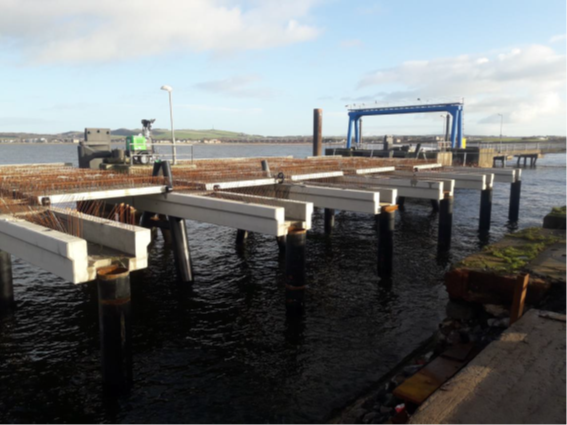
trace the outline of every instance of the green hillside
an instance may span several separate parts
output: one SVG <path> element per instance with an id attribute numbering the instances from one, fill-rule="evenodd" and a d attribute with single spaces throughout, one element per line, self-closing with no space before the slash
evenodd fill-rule
<path id="1" fill-rule="evenodd" d="M 234 139 L 250 139 L 263 138 L 263 136 L 257 135 L 250 135 L 243 133 L 219 130 L 197 130 L 182 129 L 178 130 L 175 130 L 175 135 L 176 139 L 188 139 L 192 140 L 213 139 L 219 139 L 223 138 Z M 152 135 L 154 139 L 171 139 L 171 134 L 170 130 L 160 129 L 152 129 Z"/>

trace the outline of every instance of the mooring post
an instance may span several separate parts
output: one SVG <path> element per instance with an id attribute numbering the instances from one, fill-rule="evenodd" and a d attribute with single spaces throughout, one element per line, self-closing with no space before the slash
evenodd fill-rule
<path id="1" fill-rule="evenodd" d="M 435 212 L 439 212 L 439 201 L 434 199 L 431 199 L 430 201 L 432 208 L 433 211 Z"/>
<path id="2" fill-rule="evenodd" d="M 15 306 L 13 288 L 13 282 L 12 269 L 11 256 L 8 252 L 0 251 L 0 315 L 10 311 Z"/>
<path id="3" fill-rule="evenodd" d="M 519 217 L 521 187 L 522 182 L 518 178 L 516 182 L 511 183 L 510 199 L 509 208 L 509 220 L 513 222 L 518 221 Z"/>
<path id="4" fill-rule="evenodd" d="M 324 211 L 324 228 L 325 234 L 331 234 L 334 226 L 335 220 L 335 209 L 325 208 Z"/>
<path id="5" fill-rule="evenodd" d="M 185 283 L 193 282 L 193 276 L 189 246 L 187 236 L 186 223 L 184 219 L 177 217 L 168 216 L 169 228 L 171 235 L 177 272 L 179 281 Z M 172 187 L 173 180 L 171 166 L 167 160 L 162 163 L 162 171 L 171 190 Z"/>
<path id="6" fill-rule="evenodd" d="M 127 269 L 116 266 L 103 267 L 97 271 L 98 301 L 101 354 L 102 376 L 105 389 L 112 391 L 122 391 L 129 388 L 132 378 L 132 358 L 130 312 L 131 308 L 130 291 L 130 277 Z"/>
<path id="7" fill-rule="evenodd" d="M 440 250 L 449 250 L 451 245 L 452 224 L 453 218 L 453 197 L 445 193 L 445 198 L 440 201 L 439 221 L 438 242 L 438 246 Z"/>
<path id="8" fill-rule="evenodd" d="M 187 236 L 186 224 L 184 219 L 170 216 L 169 221 L 175 260 L 178 275 L 178 279 L 180 282 L 187 283 L 193 282 L 193 274 L 190 253 Z"/>
<path id="9" fill-rule="evenodd" d="M 262 169 L 265 173 L 266 172 L 267 177 L 271 177 L 271 173 L 268 161 L 266 160 L 262 160 L 261 163 Z"/>
<path id="10" fill-rule="evenodd" d="M 490 230 L 491 222 L 492 199 L 493 193 L 493 188 L 487 188 L 481 191 L 480 207 L 479 222 L 479 230 L 482 232 L 486 232 Z"/>
<path id="11" fill-rule="evenodd" d="M 276 239 L 277 244 L 279 249 L 279 251 L 281 254 L 285 253 L 286 249 L 286 239 L 287 239 L 286 235 L 282 236 L 277 236 Z"/>
<path id="12" fill-rule="evenodd" d="M 387 207 L 382 207 L 378 219 L 378 273 L 379 277 L 387 277 L 391 276 L 393 268 L 393 240 L 395 224 L 395 211 L 397 210 L 397 206 L 385 206 Z"/>
<path id="13" fill-rule="evenodd" d="M 314 109 L 314 116 L 313 139 L 313 156 L 322 156 L 322 109 Z"/>
<path id="14" fill-rule="evenodd" d="M 403 211 L 405 207 L 405 198 L 406 197 L 398 196 L 396 202 L 400 211 Z"/>
<path id="15" fill-rule="evenodd" d="M 155 216 L 156 215 L 150 212 L 144 211 L 142 214 L 140 222 L 140 226 L 151 229 L 153 228 L 151 220 L 151 218 Z M 159 174 L 162 166 L 162 162 L 155 162 L 153 166 L 152 175 L 152 177 L 157 177 Z"/>
<path id="16" fill-rule="evenodd" d="M 243 245 L 248 237 L 248 232 L 245 230 L 239 229 L 237 230 L 236 239 L 236 245 Z"/>
<path id="17" fill-rule="evenodd" d="M 286 243 L 285 273 L 286 279 L 286 292 L 285 296 L 286 300 L 286 311 L 290 314 L 302 314 L 304 305 L 304 293 L 306 285 L 305 270 L 306 258 L 305 260 L 306 229 L 290 229 L 287 234 Z"/>

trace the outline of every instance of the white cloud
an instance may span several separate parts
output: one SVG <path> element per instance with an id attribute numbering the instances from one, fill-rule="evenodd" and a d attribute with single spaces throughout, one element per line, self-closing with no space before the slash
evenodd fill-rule
<path id="1" fill-rule="evenodd" d="M 557 54 L 552 48 L 542 45 L 531 45 L 520 49 L 516 48 L 506 52 L 477 55 L 466 55 L 422 61 L 405 62 L 396 67 L 378 70 L 362 77 L 357 88 L 367 90 L 371 87 L 381 87 L 383 91 L 376 96 L 381 102 L 410 101 L 415 102 L 418 97 L 422 99 L 435 99 L 442 97 L 465 98 L 465 109 L 470 120 L 481 124 L 492 122 L 492 117 L 498 113 L 504 113 L 509 123 L 523 125 L 537 122 L 539 118 L 550 115 L 561 116 L 564 132 L 566 72 L 565 55 Z M 383 90 L 392 86 L 398 89 L 389 92 Z M 372 96 L 359 96 L 360 99 Z"/>
<path id="2" fill-rule="evenodd" d="M 195 88 L 214 93 L 223 94 L 234 97 L 243 98 L 270 99 L 274 94 L 270 88 L 254 87 L 249 86 L 261 80 L 260 77 L 253 75 L 242 75 L 220 80 L 216 80 L 199 83 L 194 85 Z"/>
<path id="3" fill-rule="evenodd" d="M 228 52 L 263 49 L 311 40 L 321 32 L 318 28 L 301 23 L 315 3 L 315 0 L 294 0 L 283 2 L 250 0 L 242 6 L 234 0 L 162 0 L 158 2 L 150 0 L 82 0 L 1 0 L 0 5 L 0 46 L 5 45 L 18 49 L 26 60 L 45 63 L 62 62 L 101 61 L 130 58 L 172 51 L 201 51 Z"/>
<path id="4" fill-rule="evenodd" d="M 361 40 L 357 39 L 347 39 L 349 40 L 344 40 L 339 43 L 340 47 L 345 48 L 351 48 L 360 47 L 364 44 L 363 43 Z"/>
<path id="5" fill-rule="evenodd" d="M 567 37 L 567 35 L 565 34 L 558 34 L 560 35 L 556 35 L 550 38 L 549 42 L 552 43 L 556 43 L 561 41 L 565 41 Z"/>

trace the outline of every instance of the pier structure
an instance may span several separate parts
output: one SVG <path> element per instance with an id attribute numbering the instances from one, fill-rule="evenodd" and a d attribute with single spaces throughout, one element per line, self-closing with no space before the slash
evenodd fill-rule
<path id="1" fill-rule="evenodd" d="M 312 226 L 311 217 L 315 206 L 325 209 L 325 233 L 331 235 L 335 210 L 363 213 L 376 217 L 378 232 L 377 268 L 379 276 L 388 277 L 392 272 L 395 215 L 401 200 L 408 198 L 428 199 L 439 205 L 439 249 L 450 249 L 454 190 L 460 187 L 479 190 L 481 194 L 481 223 L 489 227 L 492 184 L 496 182 L 512 183 L 514 211 L 519 210 L 520 171 L 501 169 L 465 169 L 446 167 L 426 160 L 319 156 L 303 159 L 288 157 L 195 160 L 172 167 L 166 162 L 144 167 L 131 167 L 126 174 L 110 170 L 77 169 L 64 164 L 0 166 L 0 306 L 2 313 L 10 311 L 14 305 L 11 254 L 73 283 L 98 282 L 103 381 L 111 387 L 125 387 L 131 378 L 129 327 L 130 286 L 129 273 L 147 267 L 151 228 L 160 221 L 151 219 L 156 215 L 167 216 L 166 226 L 171 231 L 178 275 L 183 283 L 194 280 L 185 224 L 185 219 L 235 228 L 238 243 L 243 244 L 249 231 L 274 236 L 286 253 L 286 309 L 293 314 L 302 312 L 305 287 L 305 244 L 307 232 Z"/>

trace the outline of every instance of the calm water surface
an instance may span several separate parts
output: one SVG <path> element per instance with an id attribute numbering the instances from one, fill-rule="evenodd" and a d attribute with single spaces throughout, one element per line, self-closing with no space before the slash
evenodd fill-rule
<path id="1" fill-rule="evenodd" d="M 406 203 L 406 210 L 396 216 L 394 272 L 391 282 L 381 282 L 376 273 L 377 239 L 373 219 L 369 215 L 339 212 L 332 238 L 324 237 L 322 214 L 316 211 L 307 244 L 308 288 L 305 317 L 299 328 L 286 323 L 284 304 L 283 264 L 273 237 L 251 234 L 244 252 L 235 250 L 235 229 L 187 221 L 196 281 L 190 288 L 176 284 L 172 252 L 164 247 L 160 238 L 151 248 L 149 268 L 132 274 L 134 387 L 128 395 L 108 400 L 101 393 L 96 284 L 74 285 L 14 258 L 14 284 L 18 308 L 14 315 L 0 320 L 0 422 L 133 422 L 146 423 L 181 422 L 320 422 L 372 384 L 434 331 L 443 315 L 447 297 L 442 284 L 443 273 L 453 263 L 517 227 L 507 224 L 509 184 L 497 184 L 494 191 L 493 221 L 490 236 L 482 240 L 477 233 L 480 193 L 457 189 L 454 207 L 453 249 L 444 259 L 437 256 L 437 217 L 426 203 Z M 552 206 L 565 204 L 565 154 L 555 154 L 539 160 L 537 169 L 523 171 L 520 228 L 540 225 L 543 216 Z M 76 146 L 41 146 L 0 146 L 0 163 L 77 162 Z M 229 157 L 293 155 L 303 157 L 311 154 L 311 145 L 238 146 L 199 146 L 194 149 L 194 157 Z"/>

